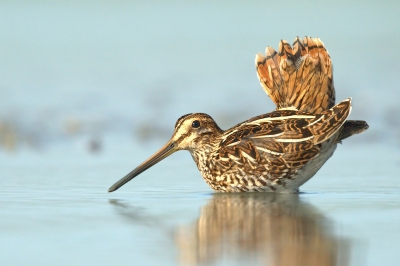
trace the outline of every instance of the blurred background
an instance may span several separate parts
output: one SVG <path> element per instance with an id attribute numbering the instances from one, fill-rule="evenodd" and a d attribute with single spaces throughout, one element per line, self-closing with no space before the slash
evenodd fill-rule
<path id="1" fill-rule="evenodd" d="M 203 1 L 164 1 L 86 0 L 80 1 L 0 0 L 0 256 L 2 265 L 191 265 L 290 265 L 297 261 L 301 265 L 399 265 L 400 217 L 400 152 L 400 117 L 398 74 L 400 67 L 400 30 L 399 1 Z M 194 112 L 209 113 L 224 130 L 251 117 L 272 111 L 276 108 L 258 83 L 254 62 L 256 52 L 264 53 L 267 45 L 278 49 L 281 38 L 292 42 L 296 36 L 321 37 L 332 58 L 337 102 L 352 96 L 353 107 L 350 119 L 366 120 L 370 126 L 368 131 L 346 140 L 313 179 L 302 186 L 300 195 L 250 194 L 214 194 L 203 180 L 188 152 L 178 152 L 114 193 L 106 193 L 109 187 L 158 149 L 171 137 L 176 120 L 182 115 Z"/>
<path id="2" fill-rule="evenodd" d="M 197 2 L 177 1 L 40 1 L 12 1 L 2 0 L 0 6 L 0 144 L 4 153 L 25 150 L 44 152 L 49 149 L 83 149 L 89 152 L 106 151 L 111 146 L 133 147 L 148 142 L 164 142 L 171 136 L 175 122 L 183 113 L 204 112 L 210 114 L 222 128 L 228 128 L 253 116 L 272 111 L 275 107 L 259 85 L 255 71 L 254 58 L 257 52 L 264 52 L 267 45 L 277 48 L 281 38 L 291 42 L 297 36 L 320 37 L 330 53 L 334 66 L 334 78 L 338 101 L 352 96 L 354 104 L 351 119 L 367 120 L 370 126 L 369 132 L 353 138 L 349 142 L 377 142 L 383 145 L 399 144 L 400 127 L 397 72 L 400 67 L 400 54 L 396 48 L 400 34 L 398 11 L 400 6 L 396 1 L 376 2 L 337 1 L 333 2 L 317 1 L 296 2 L 292 1 L 251 1 L 244 3 L 240 1 Z"/>

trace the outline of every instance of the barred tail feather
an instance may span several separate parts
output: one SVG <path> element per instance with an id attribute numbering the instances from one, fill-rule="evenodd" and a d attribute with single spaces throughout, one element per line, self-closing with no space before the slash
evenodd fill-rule
<path id="1" fill-rule="evenodd" d="M 306 37 L 302 40 L 297 37 L 294 42 L 292 48 L 287 41 L 282 40 L 279 45 L 279 52 L 277 52 L 271 47 L 266 47 L 266 55 L 256 54 L 256 65 L 258 77 L 263 88 L 276 105 L 277 109 L 290 108 L 317 114 L 329 109 L 333 107 L 335 102 L 335 92 L 333 82 L 331 59 L 322 41 L 318 38 L 314 38 Z"/>

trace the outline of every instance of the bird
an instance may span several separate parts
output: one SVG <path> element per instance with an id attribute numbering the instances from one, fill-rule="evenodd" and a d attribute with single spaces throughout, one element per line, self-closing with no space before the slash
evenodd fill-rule
<path id="1" fill-rule="evenodd" d="M 249 119 L 226 130 L 222 130 L 210 115 L 202 113 L 192 113 L 184 115 L 177 120 L 171 139 L 157 152 L 109 188 L 109 192 L 115 191 L 141 173 L 180 149 L 189 151 L 206 183 L 217 192 L 256 192 L 299 193 L 299 187 L 312 178 L 333 154 L 338 144 L 352 135 L 361 133 L 369 128 L 367 122 L 360 120 L 347 120 L 352 108 L 352 99 L 348 98 L 335 105 L 335 90 L 333 80 L 333 70 L 330 56 L 321 39 L 306 36 L 302 39 L 296 37 L 292 46 L 285 40 L 280 40 L 278 52 L 268 45 L 265 55 L 258 53 L 255 58 L 256 72 L 262 88 L 276 105 L 276 110 Z"/>

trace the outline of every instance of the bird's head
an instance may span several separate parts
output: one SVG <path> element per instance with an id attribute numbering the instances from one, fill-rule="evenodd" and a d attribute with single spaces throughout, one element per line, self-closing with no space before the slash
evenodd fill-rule
<path id="1" fill-rule="evenodd" d="M 222 133 L 222 131 L 215 122 L 209 115 L 201 113 L 193 113 L 181 117 L 176 121 L 174 132 L 170 140 L 158 151 L 124 177 L 109 188 L 108 192 L 113 192 L 141 173 L 178 150 L 189 150 L 191 153 L 215 142 Z"/>

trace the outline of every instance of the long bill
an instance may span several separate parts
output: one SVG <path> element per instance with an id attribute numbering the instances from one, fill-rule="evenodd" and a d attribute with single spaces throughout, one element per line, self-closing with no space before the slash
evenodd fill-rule
<path id="1" fill-rule="evenodd" d="M 118 189 L 125 184 L 135 177 L 149 168 L 162 160 L 178 150 L 177 146 L 173 140 L 170 140 L 169 142 L 165 144 L 162 148 L 149 158 L 117 182 L 109 188 L 108 192 L 112 192 Z"/>

